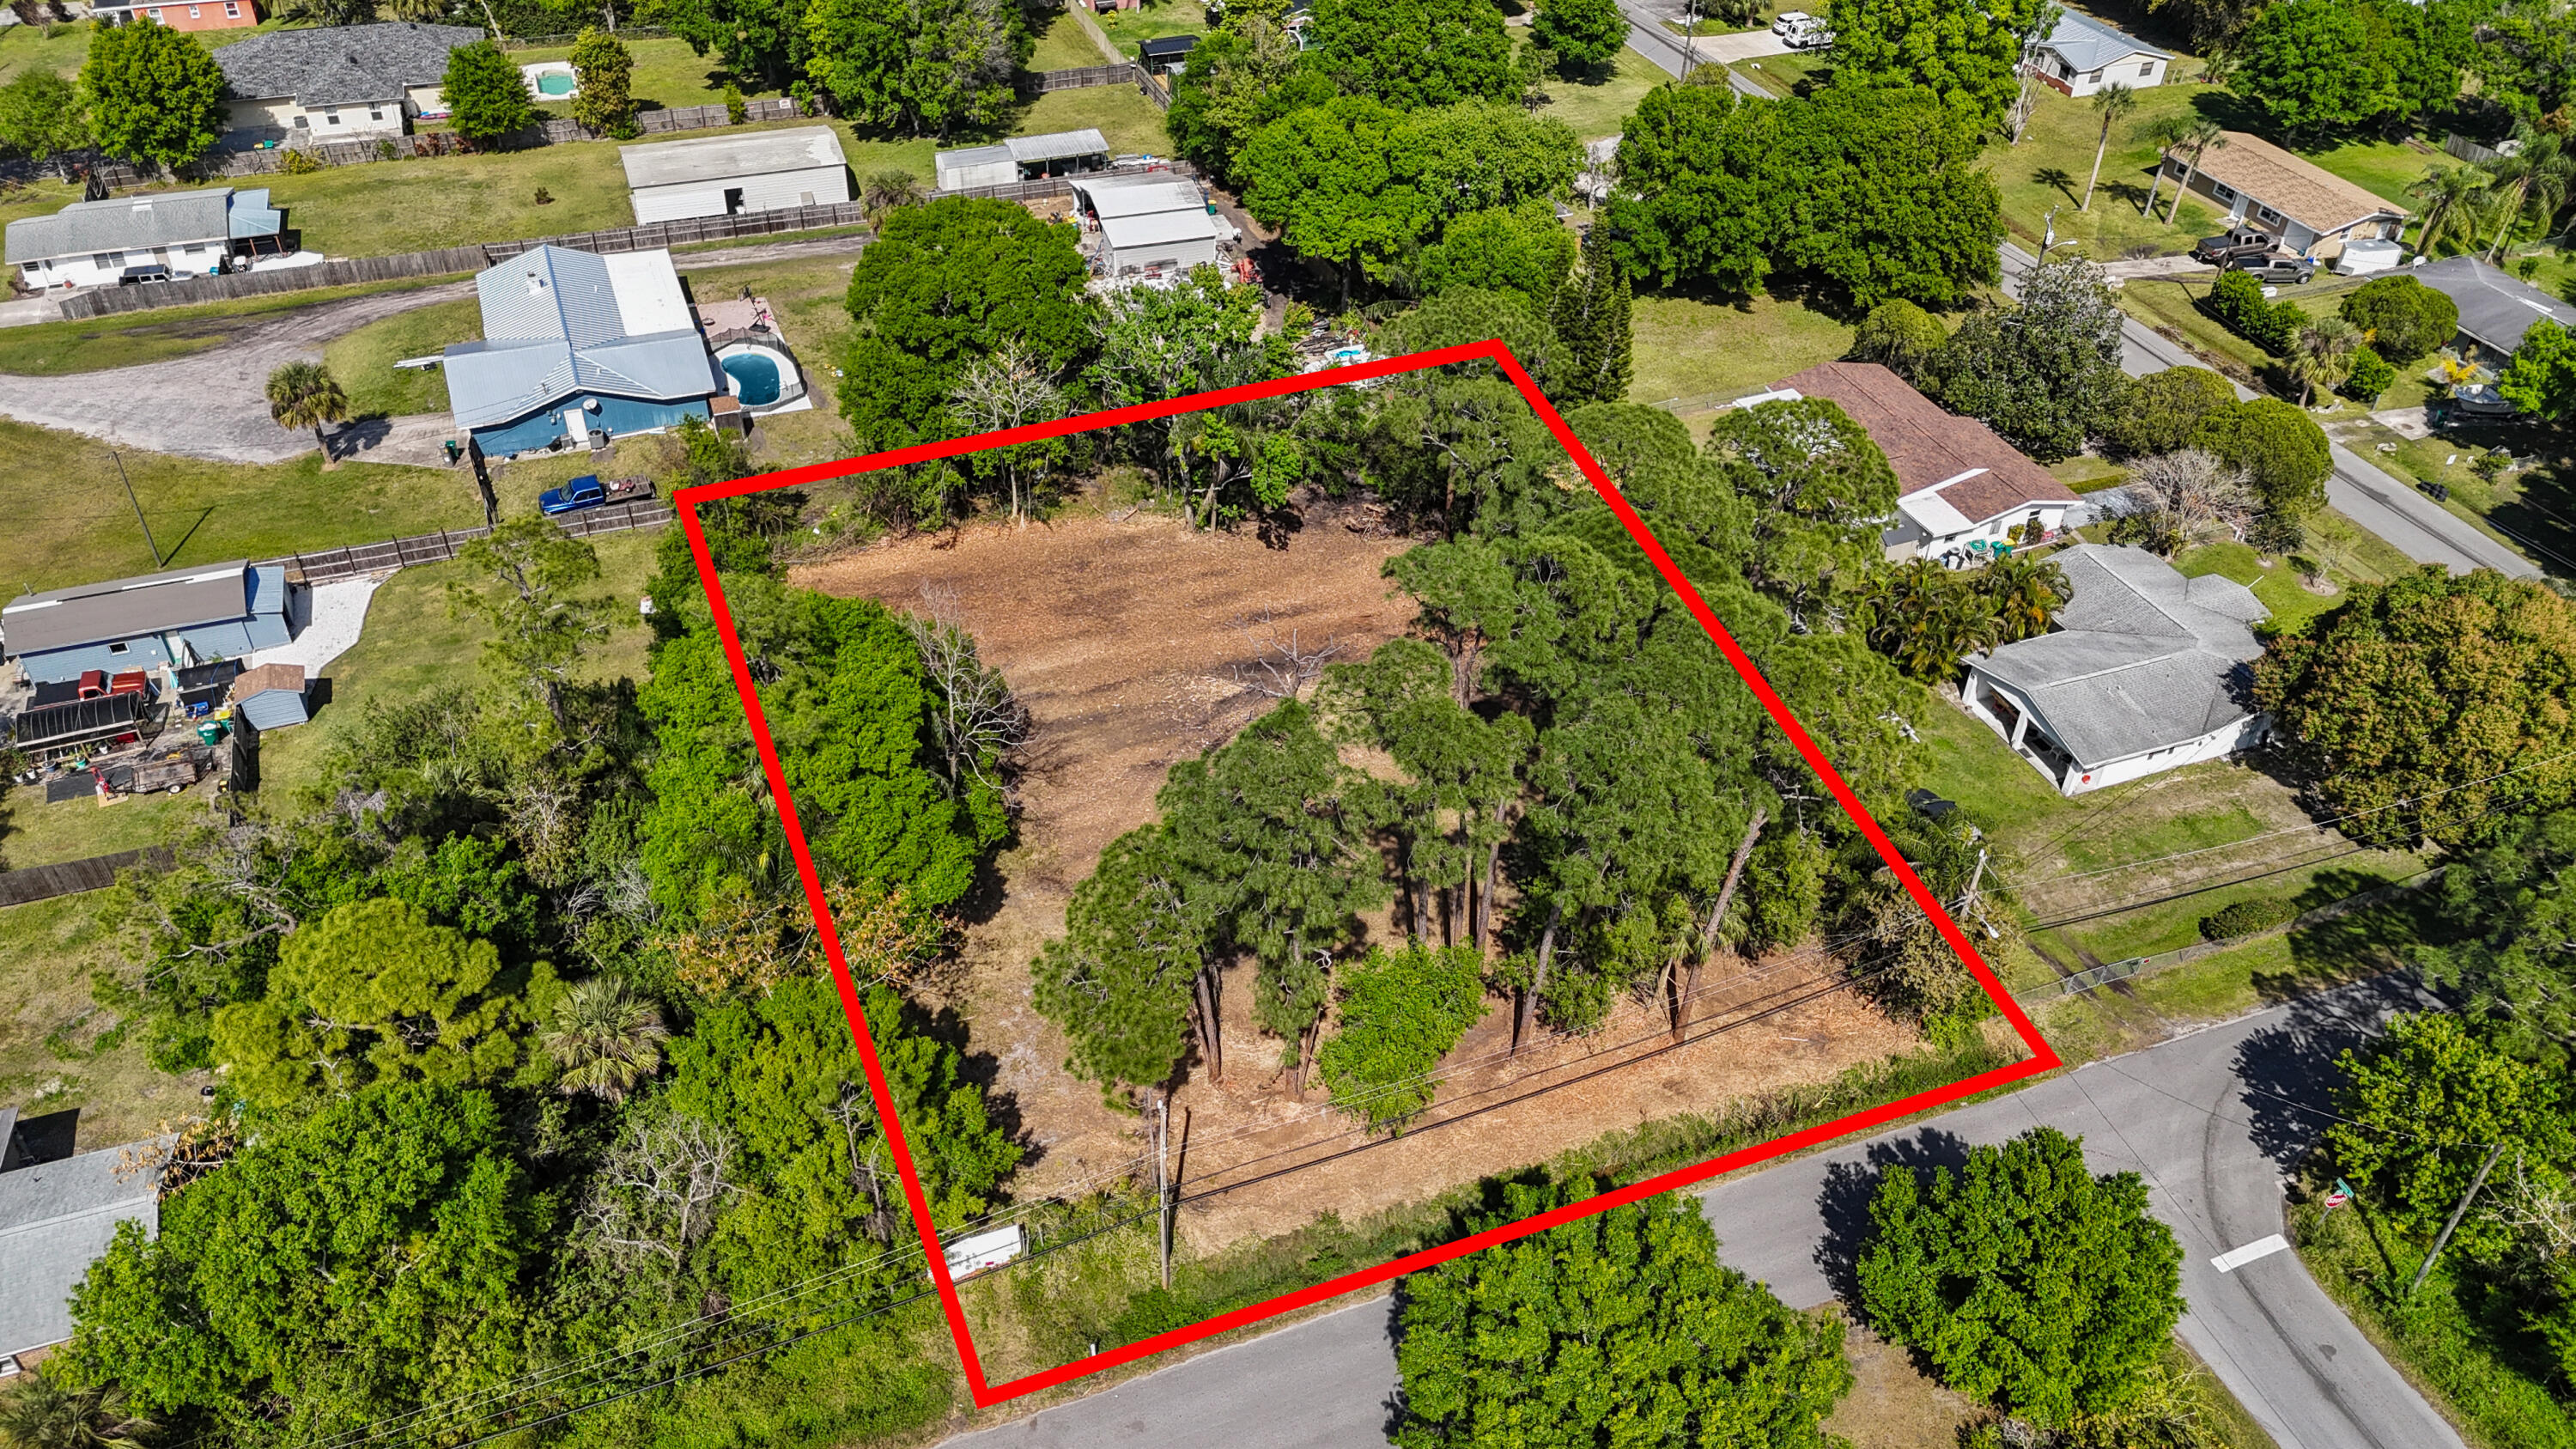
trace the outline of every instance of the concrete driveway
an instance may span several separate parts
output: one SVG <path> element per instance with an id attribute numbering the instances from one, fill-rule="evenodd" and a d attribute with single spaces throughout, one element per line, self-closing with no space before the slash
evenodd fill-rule
<path id="1" fill-rule="evenodd" d="M 325 344 L 362 326 L 419 307 L 473 295 L 471 279 L 407 290 L 369 294 L 317 303 L 250 324 L 228 341 L 189 356 L 130 367 L 56 376 L 0 375 L 0 414 L 25 423 L 73 432 L 124 447 L 245 464 L 279 463 L 313 450 L 311 432 L 282 430 L 270 417 L 263 390 L 270 371 L 287 360 L 320 360 Z M 349 425 L 334 451 L 389 462 L 444 463 L 438 442 L 453 433 L 444 418 L 363 421 Z M 863 250 L 865 238 L 842 236 L 682 254 L 675 259 L 683 270 L 805 259 Z M 150 322 L 149 312 L 96 320 L 100 331 Z"/>
<path id="2" fill-rule="evenodd" d="M 2304 1158 L 2321 1126 L 2336 1053 L 2373 1030 L 2387 1011 L 2417 1001 L 2407 981 L 2392 977 L 2294 1003 L 2190 1034 L 1881 1136 L 1723 1182 L 1700 1198 L 1726 1258 L 1797 1307 L 1830 1302 L 1848 1271 L 1871 1172 L 1880 1161 L 1957 1162 L 1970 1144 L 2000 1141 L 2044 1122 L 2081 1137 L 2095 1171 L 2137 1171 L 2148 1181 L 2153 1211 L 2173 1228 L 2184 1249 L 2182 1335 L 2285 1449 L 2461 1449 L 2461 1440 L 2310 1279 L 2294 1253 L 2278 1251 L 2222 1272 L 2211 1259 L 2284 1230 L 2283 1174 Z M 1214 1443 L 1251 1449 L 1374 1449 L 1382 1444 L 1396 1388 L 1393 1299 L 1379 1298 L 1195 1358 L 1028 1418 L 947 1441 L 950 1449 L 1197 1449 Z"/>

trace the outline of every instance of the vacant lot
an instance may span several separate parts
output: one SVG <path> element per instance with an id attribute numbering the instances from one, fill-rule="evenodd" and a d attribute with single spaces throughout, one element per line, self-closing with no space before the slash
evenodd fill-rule
<path id="1" fill-rule="evenodd" d="M 67 1110 L 79 1111 L 77 1147 L 84 1150 L 134 1141 L 195 1113 L 207 1073 L 175 1077 L 156 1072 L 146 1063 L 139 1035 L 118 1031 L 116 1016 L 95 1006 L 90 989 L 91 972 L 116 964 L 116 931 L 108 916 L 111 893 L 89 892 L 0 910 L 0 1099 L 29 1117 Z"/>
<path id="2" fill-rule="evenodd" d="M 920 609 L 926 593 L 944 599 L 1032 709 L 1037 731 L 1023 778 L 1019 846 L 1000 862 L 1005 887 L 994 913 L 970 926 L 950 998 L 968 1023 L 973 1051 L 996 1059 L 995 1086 L 1010 1097 L 1034 1150 L 1014 1186 L 1022 1198 L 1066 1193 L 1124 1175 L 1137 1159 L 1136 1118 L 1102 1107 L 1098 1090 L 1063 1071 L 1064 1039 L 1029 1003 L 1029 965 L 1040 945 L 1061 933 L 1065 900 L 1113 837 L 1148 820 L 1169 767 L 1229 738 L 1269 702 L 1238 673 L 1256 657 L 1262 632 L 1336 641 L 1354 658 L 1403 628 L 1411 609 L 1379 578 L 1379 564 L 1410 541 L 1360 531 L 1320 509 L 1281 551 L 1247 537 L 1194 535 L 1167 518 L 1091 514 L 1021 531 L 994 525 L 969 530 L 953 545 L 917 540 L 794 570 L 795 583 Z M 1656 1056 L 1670 1038 L 1661 1013 L 1631 1003 L 1591 1037 L 1535 1041 L 1508 1058 L 1509 1014 L 1498 1005 L 1450 1057 L 1440 1106 L 1403 1136 L 1323 1164 L 1365 1140 L 1350 1121 L 1325 1107 L 1320 1087 L 1299 1098 L 1251 1021 L 1249 965 L 1229 970 L 1223 996 L 1228 1075 L 1221 1085 L 1196 1076 L 1175 1095 L 1175 1124 L 1189 1124 L 1187 1179 L 1193 1192 L 1226 1188 L 1183 1214 L 1182 1233 L 1196 1247 L 1279 1233 L 1329 1210 L 1349 1221 L 1505 1167 L 1533 1163 L 1609 1131 L 1793 1083 L 1813 1082 L 1912 1046 L 1909 1035 L 1846 996 L 1793 1005 L 1821 973 L 1813 957 L 1795 952 L 1756 971 L 1725 969 L 1703 988 L 1702 1032 L 1760 1006 L 1789 1006 L 1784 1014 Z M 1257 1183 L 1260 1174 L 1294 1164 L 1295 1176 Z"/>

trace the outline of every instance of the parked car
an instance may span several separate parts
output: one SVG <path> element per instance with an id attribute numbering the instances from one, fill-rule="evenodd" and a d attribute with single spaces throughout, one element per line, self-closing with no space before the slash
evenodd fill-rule
<path id="1" fill-rule="evenodd" d="M 2240 257 L 2261 257 L 2271 253 L 2277 248 L 2277 239 L 2259 229 L 2239 227 L 2218 235 L 2199 239 L 2191 253 L 2192 259 L 2211 265 L 2226 267 Z"/>
<path id="2" fill-rule="evenodd" d="M 2392 270 L 2400 264 L 2404 250 L 2398 242 L 2381 239 L 2360 239 L 2349 242 L 2333 264 L 2333 270 L 2342 275 L 2364 275 Z"/>
<path id="3" fill-rule="evenodd" d="M 1819 23 L 1815 17 L 1805 12 L 1789 11 L 1776 16 L 1770 28 L 1774 34 L 1785 38 L 1802 29 Z"/>
<path id="4" fill-rule="evenodd" d="M 1801 49 L 1826 47 L 1832 44 L 1834 36 L 1821 19 L 1808 15 L 1800 25 L 1785 33 L 1783 37 L 1792 47 Z"/>
<path id="5" fill-rule="evenodd" d="M 604 505 L 608 501 L 605 488 L 598 475 L 582 475 L 555 489 L 546 490 L 539 499 L 541 512 L 548 515 L 566 514 Z"/>
<path id="6" fill-rule="evenodd" d="M 2265 256 L 2240 257 L 2223 264 L 2222 270 L 2243 271 L 2266 283 L 2283 283 L 2304 284 L 2312 279 L 2317 269 L 2317 263 L 2311 259 L 2283 254 Z"/>

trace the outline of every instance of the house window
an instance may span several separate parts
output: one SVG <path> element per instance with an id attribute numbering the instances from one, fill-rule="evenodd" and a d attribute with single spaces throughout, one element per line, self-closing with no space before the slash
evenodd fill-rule
<path id="1" fill-rule="evenodd" d="M 148 10 L 148 15 L 151 20 L 158 22 L 163 19 L 163 9 L 156 7 Z"/>
<path id="2" fill-rule="evenodd" d="M 29 262 L 22 265 L 24 272 L 29 278 L 37 275 L 40 270 L 40 262 Z"/>
<path id="3" fill-rule="evenodd" d="M 129 652 L 130 646 L 128 642 L 118 641 L 110 644 L 108 651 L 111 656 L 122 656 Z"/>
<path id="4" fill-rule="evenodd" d="M 237 18 L 241 15 L 239 0 L 226 0 L 224 10 L 227 18 Z"/>
<path id="5" fill-rule="evenodd" d="M 2103 73 L 2100 69 L 2087 73 L 2086 80 L 2087 83 L 2099 83 L 2102 79 Z"/>
<path id="6" fill-rule="evenodd" d="M 197 5 L 189 5 L 189 18 L 193 19 L 197 19 L 202 17 L 201 7 Z"/>
<path id="7" fill-rule="evenodd" d="M 370 120 L 381 122 L 384 118 L 382 104 L 371 104 L 369 110 Z"/>
<path id="8" fill-rule="evenodd" d="M 326 110 L 325 115 L 326 125 L 337 126 L 341 124 L 341 119 L 336 108 Z"/>
<path id="9" fill-rule="evenodd" d="M 293 118 L 293 126 L 297 129 L 309 129 L 309 117 L 299 112 Z"/>
<path id="10" fill-rule="evenodd" d="M 2277 224 L 2284 219 L 2281 214 L 2257 202 L 2256 210 L 2259 217 L 2265 221 Z"/>
<path id="11" fill-rule="evenodd" d="M 2150 61 L 2140 65 L 2138 73 L 2141 77 L 2148 77 L 2153 75 L 2155 68 L 2154 62 Z"/>
<path id="12" fill-rule="evenodd" d="M 2233 188 L 2213 180 L 2211 184 L 2212 195 L 2217 200 L 2223 203 L 2233 203 L 2237 198 L 2238 194 Z"/>
<path id="13" fill-rule="evenodd" d="M 104 269 L 120 264 L 117 254 L 100 253 L 92 255 L 91 262 L 94 268 Z"/>

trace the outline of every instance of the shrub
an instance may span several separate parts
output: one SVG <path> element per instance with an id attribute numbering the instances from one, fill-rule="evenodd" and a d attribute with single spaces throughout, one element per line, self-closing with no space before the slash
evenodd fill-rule
<path id="1" fill-rule="evenodd" d="M 1881 363 L 1910 381 L 1918 377 L 1922 368 L 1948 341 L 1948 332 L 1937 319 L 1915 303 L 1900 299 L 1887 302 L 1871 310 L 1857 328 L 1849 356 L 1853 360 Z"/>
<path id="2" fill-rule="evenodd" d="M 738 125 L 746 123 L 748 115 L 747 103 L 736 85 L 728 84 L 722 94 L 722 101 L 726 108 L 729 124 Z"/>
<path id="3" fill-rule="evenodd" d="M 2139 378 L 2130 386 L 2126 405 L 2112 414 L 2104 425 L 2104 439 L 2114 452 L 2131 457 L 2154 456 L 2182 449 L 2203 419 L 2214 409 L 2237 401 L 2233 385 L 2223 376 L 2205 367 L 2174 367 Z"/>
<path id="4" fill-rule="evenodd" d="M 302 176 L 314 174 L 324 169 L 322 165 L 309 151 L 302 149 L 291 149 L 286 152 L 282 166 L 283 173 L 290 176 Z"/>
<path id="5" fill-rule="evenodd" d="M 2200 924 L 2201 933 L 2207 940 L 2220 941 L 2254 934 L 2288 924 L 2299 914 L 2297 906 L 2289 900 L 2275 897 L 2259 897 L 2233 903 L 2203 918 Z"/>
<path id="6" fill-rule="evenodd" d="M 1403 1120 L 1429 1106 L 1434 1090 L 1426 1076 L 1486 1011 L 1479 959 L 1471 948 L 1432 948 L 1417 941 L 1401 948 L 1378 947 L 1344 975 L 1340 1029 L 1318 1054 L 1322 1074 L 1339 1107 L 1363 1118 L 1371 1128 Z"/>
<path id="7" fill-rule="evenodd" d="M 2386 361 L 2401 366 L 2420 360 L 2448 342 L 2458 329 L 2458 307 L 2449 297 L 2412 276 L 2400 275 L 2372 279 L 2343 299 L 2339 315 L 2367 332 L 2373 350 Z"/>
<path id="8" fill-rule="evenodd" d="M 554 200 L 548 188 L 540 186 L 535 189 L 533 198 L 534 204 L 542 206 L 552 204 Z"/>
<path id="9" fill-rule="evenodd" d="M 400 159 L 400 150 L 390 138 L 378 140 L 377 147 L 377 156 L 380 161 L 392 161 Z"/>
<path id="10" fill-rule="evenodd" d="M 2208 413 L 2194 431 L 2190 442 L 2249 474 L 2268 512 L 2297 522 L 2324 505 L 2323 483 L 2331 465 L 2330 446 L 2321 428 L 2303 409 L 2279 398 L 2260 398 L 2229 403 Z"/>
<path id="11" fill-rule="evenodd" d="M 2370 346 L 2363 346 L 2354 353 L 2350 373 L 2338 390 L 2367 406 L 2375 405 L 2379 398 L 2396 379 L 2396 368 Z"/>
<path id="12" fill-rule="evenodd" d="M 2262 284 L 2245 271 L 2222 272 L 2203 304 L 2210 315 L 2227 328 L 2274 355 L 2285 352 L 2307 319 L 2304 311 L 2288 301 L 2276 303 L 2264 298 Z"/>

